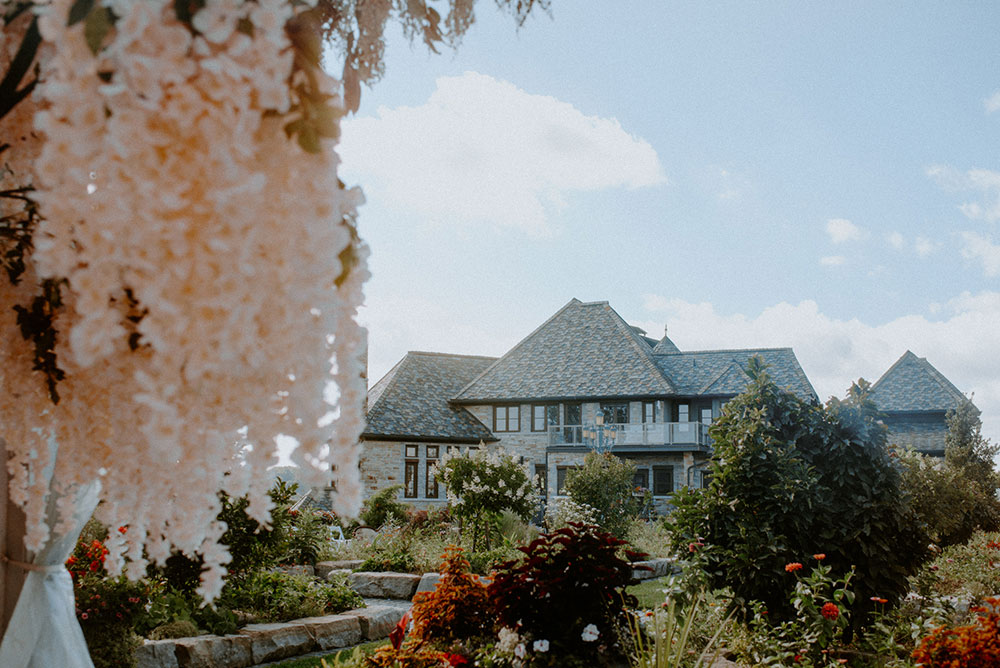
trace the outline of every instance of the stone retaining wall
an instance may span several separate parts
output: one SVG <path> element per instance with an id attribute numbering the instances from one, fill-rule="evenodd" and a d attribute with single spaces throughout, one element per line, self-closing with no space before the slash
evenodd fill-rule
<path id="1" fill-rule="evenodd" d="M 145 642 L 136 652 L 137 668 L 248 668 L 257 664 L 289 658 L 316 651 L 327 651 L 355 645 L 363 641 L 385 638 L 401 619 L 404 611 L 390 606 L 372 606 L 329 616 L 309 618 L 274 624 L 253 624 L 240 629 L 237 634 L 224 636 L 206 635 L 196 637 Z"/>
<path id="2" fill-rule="evenodd" d="M 639 580 L 644 580 L 662 577 L 669 575 L 675 571 L 672 560 L 664 558 L 658 558 L 654 559 L 633 563 L 633 578 Z"/>

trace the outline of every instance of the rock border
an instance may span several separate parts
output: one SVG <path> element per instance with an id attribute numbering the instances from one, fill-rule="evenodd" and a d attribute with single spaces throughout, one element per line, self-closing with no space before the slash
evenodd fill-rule
<path id="1" fill-rule="evenodd" d="M 236 634 L 223 636 L 207 635 L 187 638 L 147 641 L 135 652 L 137 668 L 250 668 L 255 665 L 296 657 L 316 651 L 330 651 L 356 645 L 362 642 L 386 638 L 405 613 L 401 608 L 390 606 L 370 606 L 321 617 L 306 618 L 283 623 L 247 625 Z"/>

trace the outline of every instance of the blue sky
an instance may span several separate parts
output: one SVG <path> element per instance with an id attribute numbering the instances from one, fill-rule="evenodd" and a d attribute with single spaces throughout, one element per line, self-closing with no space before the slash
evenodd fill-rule
<path id="1" fill-rule="evenodd" d="M 341 178 L 366 192 L 359 228 L 373 251 L 363 319 L 370 329 L 370 375 L 374 383 L 409 349 L 500 355 L 572 298 L 608 301 L 625 319 L 659 337 L 665 324 L 681 349 L 791 345 L 822 398 L 842 393 L 857 376 L 873 381 L 907 349 L 925 357 L 981 406 L 987 435 L 1000 439 L 1000 153 L 1000 9 L 994 3 L 596 2 L 553 0 L 551 17 L 539 12 L 520 30 L 490 2 L 478 2 L 477 21 L 456 51 L 434 55 L 392 33 L 383 80 L 363 90 L 361 110 L 343 126 Z"/>

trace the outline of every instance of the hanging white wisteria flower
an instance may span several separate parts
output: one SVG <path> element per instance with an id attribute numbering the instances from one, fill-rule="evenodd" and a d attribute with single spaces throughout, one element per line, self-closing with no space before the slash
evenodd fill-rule
<path id="1" fill-rule="evenodd" d="M 188 16 L 172 0 L 55 1 L 35 7 L 43 50 L 32 118 L 21 113 L 3 118 L 4 130 L 37 136 L 41 149 L 30 168 L 38 210 L 44 213 L 32 233 L 33 251 L 17 285 L 0 282 L 0 303 L 24 305 L 16 322 L 4 317 L 0 378 L 4 400 L 0 405 L 0 436 L 7 442 L 13 499 L 28 513 L 28 548 L 38 549 L 50 532 L 43 513 L 50 490 L 41 470 L 54 463 L 54 493 L 101 479 L 101 520 L 131 527 L 110 563 L 143 571 L 147 558 L 162 562 L 173 548 L 205 557 L 204 595 L 217 594 L 228 553 L 219 544 L 219 491 L 252 498 L 248 512 L 261 522 L 268 518 L 266 467 L 275 464 L 275 438 L 282 433 L 299 441 L 292 455 L 306 484 L 335 483 L 337 511 L 354 515 L 360 502 L 357 463 L 364 391 L 364 333 L 354 320 L 367 270 L 353 222 L 361 191 L 339 186 L 334 145 L 342 107 L 338 82 L 321 71 L 314 43 L 294 39 L 307 33 L 308 6 L 283 0 L 211 0 Z M 29 294 L 40 283 L 46 291 L 32 303 Z"/>

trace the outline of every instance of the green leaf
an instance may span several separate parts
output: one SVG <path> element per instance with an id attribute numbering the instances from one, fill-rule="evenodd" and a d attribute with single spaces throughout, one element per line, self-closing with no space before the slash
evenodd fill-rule
<path id="1" fill-rule="evenodd" d="M 69 11 L 68 21 L 67 26 L 72 26 L 87 18 L 92 9 L 94 4 L 94 0 L 75 0 Z"/>
<path id="2" fill-rule="evenodd" d="M 101 49 L 104 39 L 111 28 L 113 24 L 113 18 L 110 10 L 105 7 L 94 7 L 87 15 L 84 32 L 87 43 L 95 57 Z"/>

